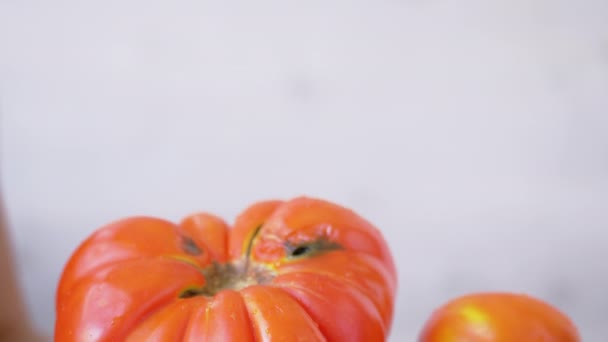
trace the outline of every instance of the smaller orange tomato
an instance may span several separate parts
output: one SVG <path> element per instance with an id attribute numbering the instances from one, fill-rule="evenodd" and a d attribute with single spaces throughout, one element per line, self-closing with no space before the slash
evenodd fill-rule
<path id="1" fill-rule="evenodd" d="M 580 338 L 575 326 L 569 318 L 558 310 L 546 303 L 532 297 L 524 295 L 505 293 L 478 293 L 464 296 L 451 301 L 435 311 L 427 322 L 420 335 L 419 342 L 553 342 L 579 342 Z"/>

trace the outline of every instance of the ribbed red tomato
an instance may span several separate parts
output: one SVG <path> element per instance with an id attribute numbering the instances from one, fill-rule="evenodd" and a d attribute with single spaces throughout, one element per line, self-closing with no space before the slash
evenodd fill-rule
<path id="1" fill-rule="evenodd" d="M 449 302 L 435 311 L 422 331 L 419 340 L 421 342 L 579 342 L 580 338 L 576 328 L 568 317 L 552 306 L 538 299 L 525 295 L 506 293 L 477 293 L 460 297 Z"/>
<path id="2" fill-rule="evenodd" d="M 392 319 L 397 279 L 395 267 L 387 245 L 379 231 L 370 223 L 349 209 L 326 201 L 302 197 L 287 201 L 267 201 L 254 204 L 238 216 L 232 228 L 216 216 L 203 213 L 190 216 L 178 224 L 157 218 L 141 217 L 128 218 L 103 227 L 90 236 L 72 255 L 63 272 L 57 292 L 55 338 L 57 342 L 88 341 L 385 341 L 389 332 Z"/>

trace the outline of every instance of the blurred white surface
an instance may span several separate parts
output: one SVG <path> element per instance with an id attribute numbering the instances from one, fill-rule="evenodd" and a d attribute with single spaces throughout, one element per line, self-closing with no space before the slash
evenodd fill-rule
<path id="1" fill-rule="evenodd" d="M 177 219 L 194 210 L 210 210 L 230 219 L 253 200 L 309 194 L 348 205 L 378 225 L 389 240 L 399 267 L 400 289 L 391 341 L 412 341 L 432 309 L 452 297 L 476 290 L 521 290 L 548 300 L 569 313 L 580 327 L 586 341 L 603 341 L 608 334 L 608 148 L 608 1 L 505 0 L 497 1 L 365 1 L 345 2 L 309 1 L 304 4 L 281 2 L 119 1 L 89 2 L 65 1 L 44 2 L 3 0 L 0 4 L 0 105 L 2 112 L 2 178 L 29 305 L 40 327 L 52 332 L 54 291 L 62 266 L 75 246 L 95 228 L 117 218 L 138 213 Z"/>

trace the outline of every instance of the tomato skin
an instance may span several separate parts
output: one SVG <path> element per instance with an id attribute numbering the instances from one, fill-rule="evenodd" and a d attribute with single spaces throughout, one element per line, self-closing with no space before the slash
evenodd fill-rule
<path id="1" fill-rule="evenodd" d="M 177 224 L 162 219 L 146 217 L 133 217 L 114 222 L 97 230 L 76 249 L 66 264 L 57 289 L 55 335 L 55 342 L 90 341 L 292 341 L 385 341 L 391 327 L 397 283 L 396 270 L 388 247 L 380 232 L 370 223 L 349 209 L 320 199 L 300 197 L 287 201 L 265 201 L 253 204 L 237 217 L 232 226 L 212 214 L 197 213 L 187 217 Z"/>
<path id="2" fill-rule="evenodd" d="M 528 342 L 579 342 L 580 338 L 576 327 L 568 317 L 552 306 L 538 299 L 526 295 L 494 292 L 470 294 L 457 298 L 442 306 L 433 313 L 422 330 L 418 342 L 511 342 L 515 341 Z"/>

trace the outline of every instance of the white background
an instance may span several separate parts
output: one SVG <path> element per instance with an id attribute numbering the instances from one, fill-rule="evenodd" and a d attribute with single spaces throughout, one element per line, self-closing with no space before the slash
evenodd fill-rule
<path id="1" fill-rule="evenodd" d="M 533 0 L 471 1 L 428 0 L 331 2 L 247 1 L 220 2 L 188 1 L 0 1 L 0 106 L 2 113 L 2 181 L 29 307 L 40 327 L 52 333 L 55 286 L 64 262 L 78 243 L 99 226 L 126 215 L 147 214 L 176 220 L 193 210 L 210 210 L 231 220 L 243 207 L 258 199 L 287 198 L 302 194 L 323 197 L 353 208 L 379 226 L 389 242 L 399 267 L 400 285 L 392 341 L 412 341 L 432 309 L 452 297 L 472 291 L 489 290 L 523 291 L 547 300 L 569 313 L 580 327 L 586 341 L 604 341 L 608 333 L 608 91 L 608 1 Z"/>

